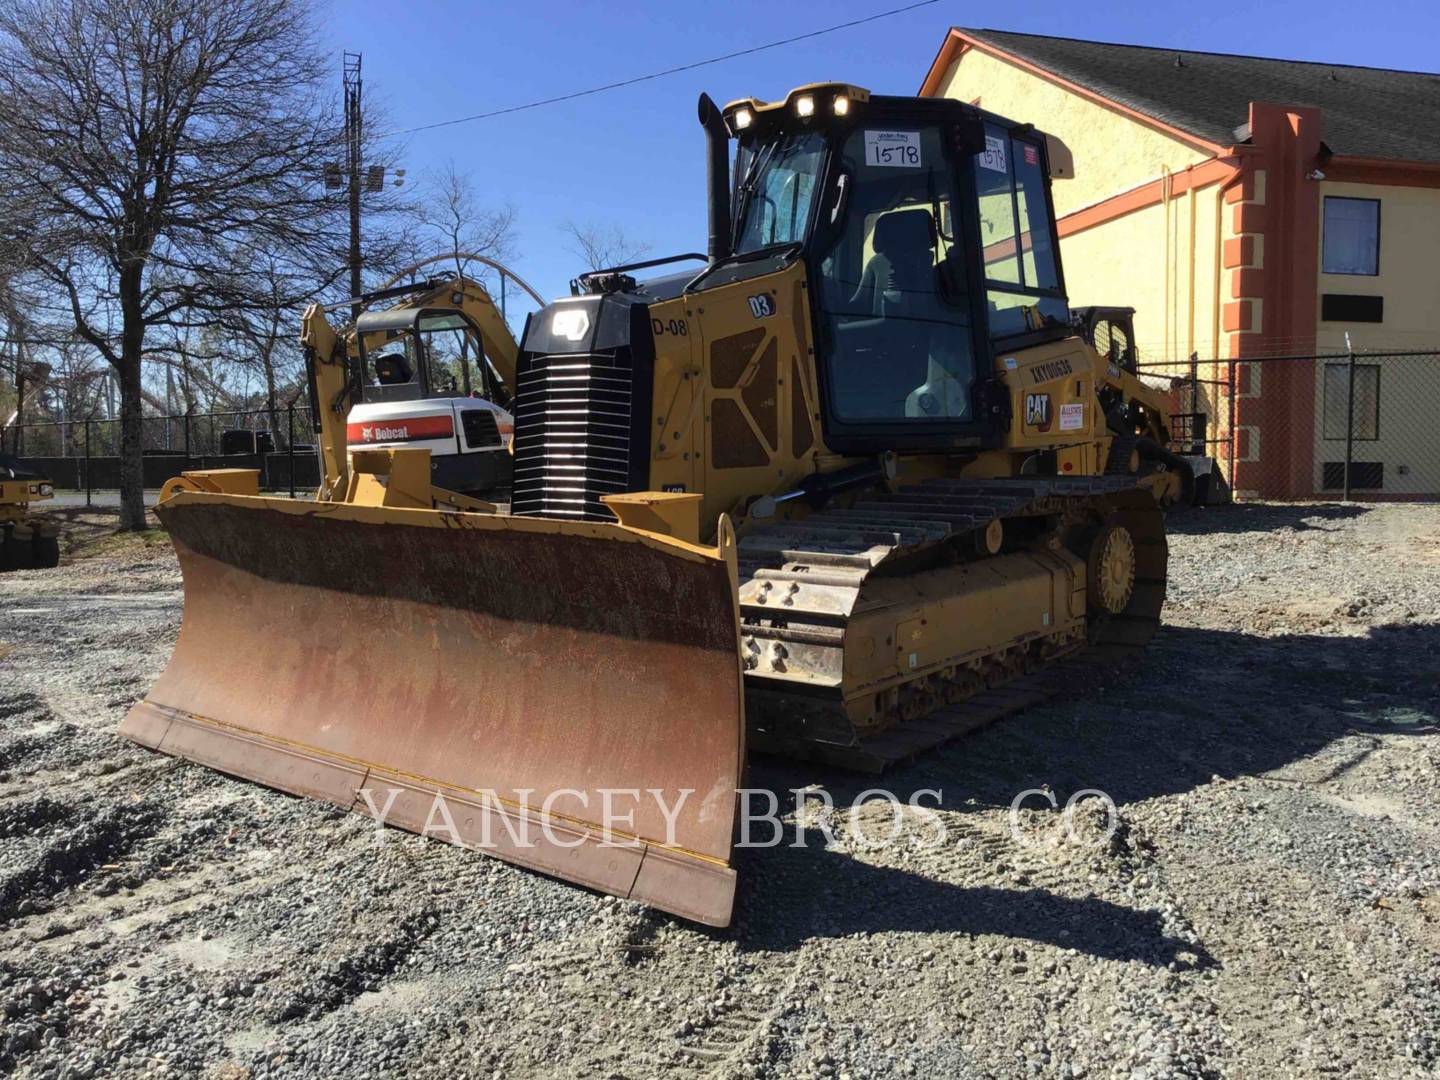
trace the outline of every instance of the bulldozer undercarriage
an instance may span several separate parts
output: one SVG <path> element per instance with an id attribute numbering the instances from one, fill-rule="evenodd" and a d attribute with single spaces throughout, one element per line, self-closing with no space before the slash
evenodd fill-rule
<path id="1" fill-rule="evenodd" d="M 1076 667 L 1123 665 L 1147 643 L 1160 623 L 1167 554 L 1162 511 L 1132 475 L 983 481 L 939 480 L 856 499 L 851 505 L 751 532 L 739 544 L 742 655 L 746 668 L 749 745 L 756 749 L 875 773 L 1058 691 Z"/>

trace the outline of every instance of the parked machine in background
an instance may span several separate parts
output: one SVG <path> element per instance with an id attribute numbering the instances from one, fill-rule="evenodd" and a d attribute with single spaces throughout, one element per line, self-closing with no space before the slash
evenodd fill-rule
<path id="1" fill-rule="evenodd" d="M 52 499 L 54 492 L 53 485 L 48 478 L 24 466 L 8 454 L 0 453 L 0 572 L 36 568 L 53 568 L 59 564 L 58 525 L 51 519 L 35 511 L 32 504 Z"/>
<path id="2" fill-rule="evenodd" d="M 1165 398 L 1077 335 L 1071 324 L 1050 195 L 1051 179 L 1072 174 L 1069 152 L 1039 131 L 952 100 L 876 96 L 849 84 L 815 84 L 773 102 L 699 103 L 709 149 L 709 247 L 704 266 L 639 280 L 637 273 L 690 256 L 590 273 L 530 319 L 518 354 L 499 352 L 495 372 L 513 401 L 515 473 L 510 510 L 465 510 L 431 487 L 431 454 L 411 444 L 345 454 L 339 351 L 314 311 L 305 320 L 321 416 L 324 483 L 314 504 L 241 495 L 223 474 L 201 474 L 158 506 L 185 569 L 185 622 L 168 669 L 121 729 L 139 743 L 424 832 L 443 794 L 456 838 L 527 866 L 713 925 L 729 922 L 735 887 L 731 848 L 747 746 L 875 772 L 975 726 L 966 702 L 1060 664 L 1104 664 L 1139 651 L 1156 631 L 1167 582 L 1164 507 L 1182 497 L 1191 477 L 1170 452 Z M 360 324 L 366 356 L 381 355 L 380 336 L 419 326 L 408 312 L 403 325 Z"/>
<path id="3" fill-rule="evenodd" d="M 1166 373 L 1141 371 L 1133 327 L 1135 308 L 1089 306 L 1072 308 L 1071 325 L 1111 366 L 1126 369 L 1154 390 L 1177 395 L 1188 384 L 1191 411 L 1170 413 L 1168 428 L 1170 461 L 1186 478 L 1183 501 L 1196 506 L 1230 504 L 1234 499 L 1219 461 L 1209 452 L 1212 444 L 1207 426 L 1208 414 L 1199 409 L 1199 383 Z"/>
<path id="4" fill-rule="evenodd" d="M 276 449 L 272 433 L 265 429 L 234 428 L 222 431 L 220 441 L 220 452 L 222 456 L 250 455 L 274 453 Z"/>
<path id="5" fill-rule="evenodd" d="M 367 306 L 390 300 L 388 307 L 363 311 L 354 325 L 335 333 L 319 304 L 306 309 L 301 334 L 311 378 L 314 413 L 333 426 L 332 453 L 404 448 L 428 450 L 431 482 L 435 487 L 473 497 L 506 497 L 511 479 L 510 440 L 514 430 L 505 372 L 513 372 L 518 346 L 488 292 L 478 283 L 458 275 L 447 275 L 379 290 L 359 298 Z M 456 387 L 457 367 L 467 361 L 475 372 L 472 396 L 462 396 Z M 339 463 L 321 462 L 329 485 L 339 477 Z M 324 373 L 343 361 L 338 389 Z"/>
<path id="6" fill-rule="evenodd" d="M 32 504 L 53 499 L 54 487 L 49 478 L 25 466 L 15 457 L 4 452 L 7 435 L 18 420 L 26 401 L 40 393 L 49 375 L 49 366 L 42 364 L 22 364 L 16 381 L 17 401 L 14 411 L 0 423 L 0 572 L 36 568 L 54 568 L 59 562 L 58 524 L 31 508 Z"/>

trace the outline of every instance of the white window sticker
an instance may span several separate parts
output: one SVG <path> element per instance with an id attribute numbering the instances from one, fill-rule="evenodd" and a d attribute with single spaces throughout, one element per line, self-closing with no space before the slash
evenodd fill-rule
<path id="1" fill-rule="evenodd" d="M 904 167 L 914 168 L 922 166 L 922 158 L 919 132 L 910 131 L 867 131 L 865 133 L 865 154 L 867 164 L 879 166 Z"/>
<path id="2" fill-rule="evenodd" d="M 1010 370 L 1015 370 L 1017 367 L 1017 360 L 1013 357 L 1007 357 L 1002 360 L 1005 367 Z"/>
<path id="3" fill-rule="evenodd" d="M 1063 431 L 1083 429 L 1085 425 L 1085 407 L 1084 403 L 1061 404 L 1059 420 L 1059 429 Z"/>
<path id="4" fill-rule="evenodd" d="M 986 147 L 979 157 L 980 167 L 1003 173 L 1007 171 L 1006 148 L 1006 140 L 1002 138 L 986 135 Z"/>

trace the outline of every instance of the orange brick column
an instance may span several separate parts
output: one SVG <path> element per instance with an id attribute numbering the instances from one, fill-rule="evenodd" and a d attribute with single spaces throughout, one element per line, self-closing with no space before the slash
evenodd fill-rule
<path id="1" fill-rule="evenodd" d="M 1224 244 L 1223 261 L 1229 275 L 1229 300 L 1222 309 L 1222 325 L 1229 338 L 1229 356 L 1239 359 L 1281 354 L 1298 355 L 1315 352 L 1320 208 L 1318 184 L 1307 175 L 1318 166 L 1321 119 L 1320 109 L 1252 102 L 1250 110 L 1251 152 L 1241 157 L 1243 180 L 1225 193 L 1231 208 L 1231 238 Z M 1268 498 L 1296 498 L 1314 495 L 1315 365 L 1304 361 L 1240 365 L 1236 381 L 1236 452 L 1232 480 L 1235 489 Z"/>

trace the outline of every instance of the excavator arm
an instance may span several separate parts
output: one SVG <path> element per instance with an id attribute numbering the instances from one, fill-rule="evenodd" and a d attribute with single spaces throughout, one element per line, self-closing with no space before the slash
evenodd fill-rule
<path id="1" fill-rule="evenodd" d="M 506 392 L 513 396 L 516 388 L 516 371 L 519 348 L 500 312 L 486 290 L 476 282 L 461 277 L 424 296 L 408 302 L 414 306 L 431 307 L 448 306 L 453 307 L 467 317 L 478 330 L 484 355 L 494 368 Z"/>
<path id="2" fill-rule="evenodd" d="M 351 384 L 348 371 L 346 342 L 337 335 L 326 319 L 322 305 L 315 302 L 306 308 L 302 318 L 300 340 L 304 350 L 313 404 L 319 425 L 318 440 L 322 478 L 317 500 L 333 501 L 343 498 L 349 484 L 349 469 L 346 438 L 346 420 L 351 402 Z"/>

